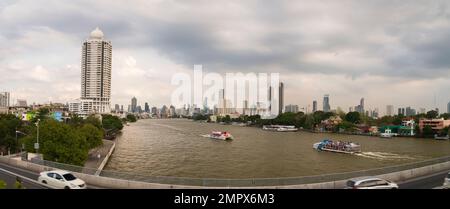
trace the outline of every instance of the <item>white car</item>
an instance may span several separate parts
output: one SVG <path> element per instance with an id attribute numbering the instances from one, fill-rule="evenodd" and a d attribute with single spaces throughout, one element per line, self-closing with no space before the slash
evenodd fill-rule
<path id="1" fill-rule="evenodd" d="M 53 187 L 60 189 L 86 189 L 86 183 L 69 172 L 61 170 L 52 170 L 54 171 L 49 171 L 41 172 L 39 178 L 38 176 L 38 181 L 44 184 L 47 184 Z"/>
<path id="2" fill-rule="evenodd" d="M 444 180 L 443 187 L 448 188 L 450 188 L 450 171 L 445 178 Z"/>
<path id="3" fill-rule="evenodd" d="M 356 178 L 348 180 L 347 183 L 347 188 L 352 189 L 398 189 L 398 185 L 390 181 L 375 177 L 359 177 L 361 178 Z"/>

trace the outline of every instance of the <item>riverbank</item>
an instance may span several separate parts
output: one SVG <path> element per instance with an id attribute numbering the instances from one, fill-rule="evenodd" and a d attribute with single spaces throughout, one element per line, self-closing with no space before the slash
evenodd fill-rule
<path id="1" fill-rule="evenodd" d="M 115 148 L 115 142 L 113 141 L 107 140 L 103 140 L 103 144 L 100 146 L 90 150 L 88 154 L 88 158 L 85 163 L 83 169 L 83 173 L 94 175 L 99 175 L 105 166 Z"/>

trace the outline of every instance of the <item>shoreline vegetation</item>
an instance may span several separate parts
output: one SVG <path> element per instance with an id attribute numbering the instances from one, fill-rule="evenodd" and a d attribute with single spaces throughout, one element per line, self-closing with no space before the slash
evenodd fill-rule
<path id="1" fill-rule="evenodd" d="M 419 119 L 432 119 L 439 118 L 450 119 L 450 114 L 446 113 L 439 115 L 436 111 L 432 110 L 424 114 L 419 114 L 412 116 L 397 115 L 393 116 L 384 116 L 380 118 L 372 118 L 358 112 L 353 112 L 345 113 L 341 111 L 337 113 L 318 111 L 308 114 L 302 112 L 294 113 L 289 112 L 281 114 L 273 119 L 263 119 L 258 115 L 249 116 L 245 115 L 233 118 L 229 115 L 223 116 L 217 116 L 198 114 L 191 117 L 185 117 L 194 121 L 199 121 L 211 123 L 217 123 L 225 125 L 236 125 L 256 127 L 260 128 L 266 125 L 282 125 L 295 126 L 300 131 L 305 131 L 313 133 L 332 133 L 350 135 L 379 136 L 379 129 L 392 126 L 401 126 L 403 121 L 408 121 L 412 120 L 416 123 L 413 128 L 415 135 L 402 135 L 405 136 L 420 138 L 433 138 L 435 134 L 441 136 L 450 135 L 449 127 L 444 128 L 438 132 L 434 131 L 430 126 L 424 126 L 423 130 L 419 130 Z"/>
<path id="2" fill-rule="evenodd" d="M 37 128 L 36 124 L 39 120 L 39 153 L 43 155 L 43 159 L 60 163 L 83 166 L 88 158 L 89 150 L 102 146 L 104 139 L 113 140 L 116 135 L 120 133 L 126 123 L 131 122 L 136 122 L 137 118 L 133 115 L 128 115 L 124 118 L 108 114 L 99 115 L 91 115 L 85 118 L 81 118 L 74 114 L 62 121 L 58 121 L 52 118 L 49 109 L 45 108 L 41 108 L 37 112 L 36 116 L 28 121 L 22 120 L 15 115 L 11 114 L 0 114 L 0 151 L 3 153 L 17 153 L 22 151 L 35 152 L 34 145 L 37 140 Z"/>

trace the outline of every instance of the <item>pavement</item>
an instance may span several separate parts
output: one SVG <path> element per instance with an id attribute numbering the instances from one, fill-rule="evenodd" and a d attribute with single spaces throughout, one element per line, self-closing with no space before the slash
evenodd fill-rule
<path id="1" fill-rule="evenodd" d="M 109 140 L 103 140 L 103 145 L 96 148 L 92 149 L 89 151 L 88 158 L 84 164 L 83 173 L 94 175 L 109 152 L 114 143 L 113 141 Z"/>

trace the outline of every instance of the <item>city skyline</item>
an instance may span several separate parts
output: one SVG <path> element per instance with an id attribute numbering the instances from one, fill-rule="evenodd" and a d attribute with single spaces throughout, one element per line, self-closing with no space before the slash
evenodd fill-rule
<path id="1" fill-rule="evenodd" d="M 194 64 L 203 64 L 207 71 L 222 73 L 231 72 L 256 72 L 263 71 L 280 72 L 280 78 L 286 86 L 284 103 L 308 107 L 313 100 L 319 101 L 318 111 L 323 109 L 321 101 L 324 94 L 330 94 L 331 109 L 353 107 L 361 97 L 365 97 L 365 108 L 384 110 L 386 106 L 434 109 L 438 107 L 441 112 L 445 111 L 450 100 L 450 71 L 444 47 L 438 47 L 447 44 L 450 31 L 450 23 L 445 17 L 447 3 L 427 2 L 420 6 L 399 2 L 386 6 L 381 2 L 368 4 L 350 0 L 349 7 L 332 2 L 327 4 L 317 3 L 299 4 L 284 2 L 277 3 L 277 8 L 268 13 L 274 18 L 266 19 L 253 9 L 258 6 L 251 2 L 243 3 L 229 2 L 210 8 L 194 4 L 185 5 L 185 13 L 176 8 L 184 2 L 127 4 L 96 2 L 87 6 L 82 3 L 62 1 L 51 6 L 38 2 L 0 2 L 0 26 L 5 29 L 0 32 L 0 72 L 6 79 L 0 85 L 0 91 L 11 92 L 11 104 L 20 99 L 26 99 L 28 103 L 67 102 L 79 97 L 80 46 L 93 28 L 99 26 L 114 44 L 112 79 L 112 104 L 126 104 L 133 95 L 158 106 L 171 103 L 168 96 L 175 87 L 170 85 L 171 74 L 178 72 L 191 72 Z M 348 11 L 350 15 L 365 18 L 362 23 L 346 14 L 334 11 Z M 353 10 L 363 11 L 377 17 L 361 16 Z M 129 22 L 122 14 L 130 15 L 137 23 Z M 409 12 L 402 12 L 399 8 L 407 7 Z M 431 24 L 426 27 L 421 23 L 425 20 Z M 310 11 L 315 14 L 306 14 L 300 11 Z M 299 24 L 302 28 L 290 29 Z M 96 13 L 100 7 L 104 13 Z M 242 26 L 234 20 L 242 20 Z M 222 8 L 237 8 L 232 11 Z M 73 8 L 84 7 L 83 11 Z M 167 13 L 158 12 L 164 8 Z M 213 25 L 222 25 L 218 29 Z M 18 28 L 17 23 L 24 27 Z M 45 43 L 51 39 L 51 44 Z"/>

